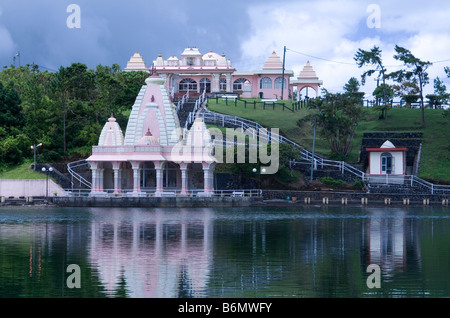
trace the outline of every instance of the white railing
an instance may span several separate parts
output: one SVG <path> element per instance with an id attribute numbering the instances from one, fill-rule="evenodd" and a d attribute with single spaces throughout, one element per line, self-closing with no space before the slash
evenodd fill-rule
<path id="1" fill-rule="evenodd" d="M 244 130 L 250 129 L 254 129 L 256 134 L 259 135 L 259 129 L 263 130 L 263 134 L 267 135 L 267 143 L 270 143 L 271 140 L 275 138 L 281 143 L 286 143 L 290 144 L 299 150 L 301 154 L 301 159 L 308 160 L 310 161 L 313 156 L 312 152 L 301 146 L 291 140 L 273 132 L 269 130 L 257 123 L 246 119 L 235 116 L 227 115 L 222 114 L 213 112 L 203 107 L 201 111 L 198 115 L 202 117 L 205 123 L 215 124 L 216 125 L 221 124 L 223 128 L 227 124 L 242 128 Z M 315 153 L 313 158 L 320 163 L 325 159 Z"/>
<path id="2" fill-rule="evenodd" d="M 195 105 L 193 110 L 189 113 L 185 123 L 184 129 L 188 129 L 189 125 L 190 125 L 194 122 L 197 115 L 198 110 L 202 107 L 206 99 L 206 92 L 204 89 L 204 91 L 195 102 Z"/>
<path id="3" fill-rule="evenodd" d="M 366 176 L 364 180 L 366 183 L 373 184 L 400 184 L 407 185 L 411 187 L 421 187 L 428 190 L 432 194 L 450 194 L 450 185 L 440 185 L 434 184 L 425 180 L 413 175 L 403 175 L 399 176 L 393 175 L 386 175 L 382 176 Z"/>
<path id="4" fill-rule="evenodd" d="M 188 102 L 189 98 L 189 89 L 186 94 L 182 96 L 182 99 L 178 101 L 176 108 L 177 113 L 181 110 L 186 102 Z"/>
<path id="5" fill-rule="evenodd" d="M 81 160 L 79 161 L 72 162 L 67 164 L 67 168 L 69 173 L 71 176 L 72 180 L 72 184 L 74 184 L 74 180 L 75 180 L 81 184 L 79 185 L 83 185 L 89 188 L 91 188 L 91 182 L 90 182 L 84 178 L 79 174 L 72 169 L 83 167 L 89 167 L 89 163 L 85 160 Z"/>
<path id="6" fill-rule="evenodd" d="M 181 189 L 177 188 L 165 188 L 161 194 L 162 197 L 199 197 L 207 195 L 214 197 L 262 197 L 262 189 L 245 189 L 223 190 L 214 190 L 210 193 L 205 194 L 204 189 L 191 189 L 187 191 L 187 194 L 181 194 Z M 114 193 L 114 189 L 104 189 L 101 194 L 97 193 L 96 196 L 115 197 L 128 197 L 136 195 L 133 191 L 133 189 L 122 189 L 120 193 Z M 66 193 L 71 196 L 88 196 L 92 193 L 90 189 L 65 189 Z M 142 197 L 155 197 L 156 188 L 144 188 L 137 194 Z"/>

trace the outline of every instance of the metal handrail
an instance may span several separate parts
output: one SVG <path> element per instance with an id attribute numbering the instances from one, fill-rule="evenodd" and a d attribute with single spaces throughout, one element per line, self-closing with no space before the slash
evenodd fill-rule
<path id="1" fill-rule="evenodd" d="M 246 197 L 262 197 L 262 189 L 235 189 L 233 190 L 214 190 L 211 192 L 212 196 L 225 197 L 237 197 L 241 196 Z M 102 191 L 104 194 L 104 196 L 111 197 L 128 197 L 134 195 L 133 189 L 121 189 L 121 193 L 114 193 L 114 189 L 105 189 Z M 91 193 L 91 189 L 64 189 L 67 194 L 73 196 L 87 196 Z M 165 188 L 163 192 L 162 191 L 162 196 L 183 196 L 180 188 Z M 156 189 L 154 188 L 146 188 L 141 190 L 140 194 L 143 196 L 147 196 L 151 197 L 155 195 Z M 204 193 L 204 189 L 190 189 L 185 196 L 189 196 L 194 197 L 201 193 Z"/>
<path id="2" fill-rule="evenodd" d="M 72 169 L 84 166 L 88 166 L 90 164 L 85 160 L 81 160 L 73 162 L 67 164 L 67 167 L 68 171 L 72 178 L 72 184 L 74 179 L 80 182 L 80 186 L 82 184 L 89 188 L 93 187 L 92 186 L 91 182 L 90 182 L 84 178 L 79 174 Z"/>

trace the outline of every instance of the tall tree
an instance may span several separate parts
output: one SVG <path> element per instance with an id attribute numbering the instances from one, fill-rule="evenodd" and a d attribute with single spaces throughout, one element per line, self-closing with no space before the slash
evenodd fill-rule
<path id="1" fill-rule="evenodd" d="M 354 93 L 359 92 L 360 85 L 358 80 L 354 77 L 351 77 L 347 83 L 343 86 L 343 88 L 346 94 L 347 93 L 351 94 Z"/>
<path id="2" fill-rule="evenodd" d="M 396 54 L 393 56 L 397 60 L 402 61 L 406 69 L 402 69 L 398 71 L 390 73 L 389 76 L 393 78 L 400 83 L 406 80 L 410 80 L 414 83 L 418 85 L 419 89 L 419 95 L 421 103 L 422 117 L 422 126 L 425 127 L 425 120 L 424 103 L 423 88 L 429 81 L 429 79 L 427 71 L 428 67 L 432 65 L 432 63 L 427 61 L 423 61 L 413 55 L 409 50 L 397 45 L 395 47 Z"/>
<path id="3" fill-rule="evenodd" d="M 317 124 L 320 133 L 327 141 L 334 157 L 345 159 L 351 150 L 353 138 L 360 119 L 362 114 L 362 108 L 359 103 L 358 99 L 353 96 L 346 94 L 333 94 L 323 90 L 324 97 L 313 98 L 307 106 L 318 111 L 313 117 Z"/>
<path id="4" fill-rule="evenodd" d="M 13 133 L 18 130 L 22 129 L 25 123 L 25 118 L 23 114 L 22 109 L 21 102 L 19 94 L 15 88 L 13 82 L 11 82 L 5 87 L 0 81 L 0 127 L 4 128 L 8 133 Z"/>
<path id="5" fill-rule="evenodd" d="M 383 64 L 382 59 L 382 52 L 380 48 L 375 46 L 369 51 L 358 49 L 358 50 L 354 57 L 354 59 L 360 68 L 366 65 L 372 65 L 376 68 L 365 71 L 361 76 L 361 84 L 365 86 L 366 76 L 372 76 L 376 72 L 378 72 L 378 80 L 381 76 L 383 86 L 381 87 L 385 88 L 386 73 L 386 69 Z M 385 91 L 383 89 L 383 103 L 385 110 L 383 116 L 387 121 L 387 96 Z"/>
<path id="6" fill-rule="evenodd" d="M 449 95 L 446 90 L 446 86 L 444 82 L 438 77 L 437 76 L 434 80 L 434 92 L 433 94 L 429 94 L 424 96 L 428 98 L 430 106 L 437 108 L 441 106 L 442 104 L 446 104 L 449 97 Z"/>

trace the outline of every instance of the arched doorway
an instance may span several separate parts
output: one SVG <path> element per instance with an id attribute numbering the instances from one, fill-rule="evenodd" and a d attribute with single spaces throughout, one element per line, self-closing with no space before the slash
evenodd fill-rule
<path id="1" fill-rule="evenodd" d="M 297 86 L 297 100 L 303 100 L 317 97 L 318 96 L 318 92 L 314 87 L 310 86 L 304 86 L 299 90 Z"/>
<path id="2" fill-rule="evenodd" d="M 204 93 L 202 92 L 206 91 L 206 93 L 210 93 L 211 91 L 211 80 L 207 78 L 202 78 L 199 83 L 200 83 L 200 93 Z"/>

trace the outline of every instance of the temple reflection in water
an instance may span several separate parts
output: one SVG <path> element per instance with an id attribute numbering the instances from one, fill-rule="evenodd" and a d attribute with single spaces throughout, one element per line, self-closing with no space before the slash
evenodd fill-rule
<path id="1" fill-rule="evenodd" d="M 89 250 L 89 256 L 92 266 L 97 268 L 100 280 L 107 290 L 107 294 L 113 296 L 120 283 L 125 283 L 130 297 L 178 297 L 185 290 L 191 291 L 193 297 L 204 297 L 208 284 L 218 282 L 211 282 L 211 268 L 218 268 L 217 272 L 237 270 L 241 273 L 227 273 L 232 277 L 240 277 L 241 281 L 250 281 L 252 277 L 245 277 L 245 272 L 260 273 L 258 281 L 267 283 L 275 277 L 281 277 L 280 268 L 273 266 L 274 262 L 303 264 L 304 268 L 311 269 L 311 277 L 316 278 L 316 265 L 324 262 L 327 255 L 332 255 L 334 261 L 344 261 L 355 248 L 359 250 L 362 270 L 370 264 L 376 264 L 381 267 L 383 275 L 388 277 L 395 271 L 405 272 L 408 264 L 420 270 L 420 249 L 415 219 L 408 218 L 405 210 L 392 208 L 388 216 L 383 209 L 370 208 L 368 218 L 341 218 L 339 224 L 329 225 L 326 218 L 295 219 L 291 221 L 291 232 L 287 233 L 279 230 L 274 231 L 274 225 L 266 220 L 247 222 L 221 222 L 212 210 L 206 209 L 195 212 L 187 210 L 171 213 L 158 210 L 149 218 L 142 219 L 142 214 L 136 210 L 136 217 L 131 210 L 126 219 L 121 219 L 123 215 L 120 210 L 111 211 L 113 221 L 97 222 L 92 223 Z M 227 256 L 222 255 L 222 250 L 241 250 L 241 254 L 247 254 L 250 269 L 231 264 L 221 264 Z M 282 246 L 274 246 L 275 241 L 285 240 L 286 249 L 291 251 L 290 259 L 276 259 L 277 251 L 281 254 Z M 231 246 L 233 241 L 229 237 L 240 237 L 249 242 L 237 246 Z M 264 254 L 265 263 L 260 261 L 260 253 Z M 232 282 L 221 282 L 234 286 Z M 292 252 L 296 248 L 300 253 Z"/>
<path id="2" fill-rule="evenodd" d="M 143 298 L 210 297 L 355 297 L 379 295 L 384 296 L 422 296 L 427 294 L 440 297 L 450 295 L 449 272 L 450 256 L 448 248 L 450 217 L 443 209 L 434 211 L 409 208 L 347 208 L 335 207 L 319 208 L 309 207 L 304 209 L 291 208 L 183 209 L 102 209 L 96 208 L 74 209 L 56 209 L 38 213 L 14 211 L 0 213 L 0 288 L 0 297 L 126 297 Z M 66 288 L 66 266 L 77 263 L 81 269 L 81 290 Z M 375 291 L 366 286 L 367 268 L 371 263 L 381 267 L 382 289 Z"/>
<path id="3" fill-rule="evenodd" d="M 151 219 L 140 220 L 132 217 L 129 221 L 124 221 L 119 218 L 112 221 L 92 223 L 89 256 L 91 264 L 98 268 L 100 280 L 104 285 L 108 294 L 113 295 L 121 280 L 125 280 L 130 297 L 161 297 L 168 298 L 179 297 L 179 284 L 190 284 L 189 289 L 194 291 L 203 290 L 206 285 L 212 259 L 212 219 L 210 213 L 184 211 L 180 209 L 175 213 L 169 213 L 162 211 L 156 212 Z M 114 210 L 110 212 L 114 215 Z"/>

